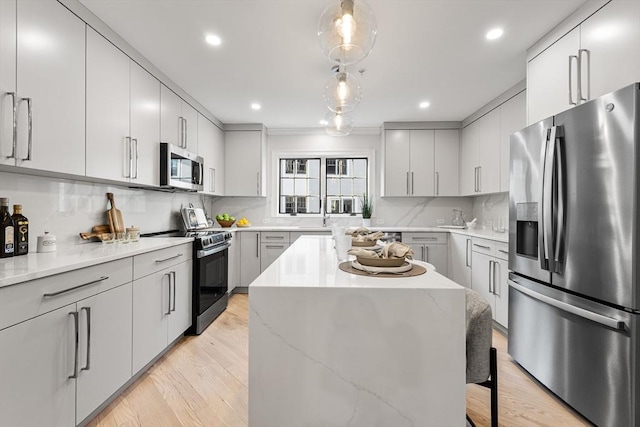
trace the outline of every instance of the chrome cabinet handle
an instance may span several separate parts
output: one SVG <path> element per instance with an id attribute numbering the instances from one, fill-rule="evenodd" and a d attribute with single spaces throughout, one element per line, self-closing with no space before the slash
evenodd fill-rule
<path id="1" fill-rule="evenodd" d="M 508 255 L 509 253 L 510 252 L 501 249 L 497 250 L 500 252 Z"/>
<path id="2" fill-rule="evenodd" d="M 27 102 L 28 118 L 28 148 L 27 157 L 20 160 L 25 161 L 32 161 L 32 151 L 33 129 L 33 123 L 32 116 L 33 118 L 32 109 L 32 98 L 20 98 Z"/>
<path id="3" fill-rule="evenodd" d="M 284 247 L 284 245 L 265 245 L 266 248 L 277 249 L 283 249 Z"/>
<path id="4" fill-rule="evenodd" d="M 284 236 L 272 236 L 269 235 L 265 236 L 265 239 L 276 239 L 280 240 L 284 239 Z"/>
<path id="5" fill-rule="evenodd" d="M 91 332 L 91 308 L 89 307 L 82 307 L 81 310 L 85 310 L 86 312 L 87 326 L 87 348 L 86 365 L 80 370 L 90 370 L 90 354 Z"/>
<path id="6" fill-rule="evenodd" d="M 469 256 L 471 239 L 466 239 L 466 247 L 465 245 L 466 258 L 465 263 L 466 267 L 471 267 L 470 263 L 469 262 Z"/>
<path id="7" fill-rule="evenodd" d="M 497 261 L 493 261 L 493 291 L 494 295 L 498 296 L 502 295 L 500 291 L 496 291 L 496 269 L 498 269 L 498 274 L 499 272 L 499 264 Z M 498 281 L 498 285 L 500 283 L 499 279 Z"/>
<path id="8" fill-rule="evenodd" d="M 11 155 L 7 156 L 6 155 L 6 159 L 16 159 L 17 141 L 17 96 L 15 92 L 7 92 L 7 96 L 8 95 L 12 97 L 12 150 Z"/>
<path id="9" fill-rule="evenodd" d="M 412 170 L 411 175 L 411 193 L 413 196 L 414 192 L 414 173 Z"/>
<path id="10" fill-rule="evenodd" d="M 572 105 L 577 105 L 578 101 L 579 100 L 573 101 L 572 88 L 573 84 L 572 71 L 572 63 L 574 58 L 576 61 L 577 67 L 579 71 L 579 65 L 578 56 L 574 55 L 570 55 L 568 59 L 569 59 L 569 77 L 568 75 L 569 89 L 568 93 L 569 95 L 569 104 Z"/>
<path id="11" fill-rule="evenodd" d="M 482 192 L 481 185 L 482 183 L 481 178 L 481 174 L 482 166 L 478 166 L 477 179 L 477 192 Z"/>
<path id="12" fill-rule="evenodd" d="M 509 285 L 518 291 L 534 299 L 552 306 L 561 310 L 575 315 L 595 322 L 607 327 L 617 330 L 626 330 L 627 326 L 624 321 L 599 314 L 552 298 L 527 288 L 512 280 L 508 280 Z"/>
<path id="13" fill-rule="evenodd" d="M 135 145 L 135 150 L 133 150 L 135 154 L 135 162 L 133 163 L 135 166 L 135 173 L 133 173 L 134 169 L 132 165 L 132 175 L 133 180 L 138 178 L 138 142 L 136 138 L 135 138 L 131 140 L 132 142 L 132 147 L 134 143 Z"/>
<path id="14" fill-rule="evenodd" d="M 215 192 L 216 181 L 215 178 L 215 168 L 210 168 L 210 188 L 212 192 Z"/>
<path id="15" fill-rule="evenodd" d="M 425 256 L 425 246 L 421 246 L 421 259 L 422 261 L 426 261 Z"/>
<path id="16" fill-rule="evenodd" d="M 165 314 L 164 312 L 165 315 L 170 315 L 171 313 L 171 306 L 172 308 L 171 301 L 171 273 L 169 272 L 162 275 L 168 277 L 168 310 Z"/>
<path id="17" fill-rule="evenodd" d="M 587 49 L 579 49 L 578 53 L 577 66 L 578 73 L 577 77 L 578 97 L 578 102 L 586 102 L 590 97 L 590 51 Z M 587 77 L 586 75 L 587 86 L 586 97 L 582 97 L 584 93 L 582 89 L 582 75 L 583 77 L 582 68 L 583 61 L 582 59 L 584 53 L 587 59 Z"/>
<path id="18" fill-rule="evenodd" d="M 439 195 L 439 172 L 436 172 L 436 185 L 435 194 L 436 196 Z"/>
<path id="19" fill-rule="evenodd" d="M 75 335 L 74 366 L 73 374 L 67 378 L 72 379 L 78 378 L 78 369 L 79 337 L 79 323 L 78 312 L 70 312 L 69 315 L 73 316 L 74 320 Z"/>
<path id="20" fill-rule="evenodd" d="M 492 275 L 493 271 L 493 265 L 494 261 L 490 260 L 489 263 L 489 292 L 493 294 L 494 293 L 493 288 L 493 279 Z"/>
<path id="21" fill-rule="evenodd" d="M 260 190 L 261 184 L 260 186 L 260 181 L 261 175 L 259 170 L 257 173 L 257 187 L 256 189 L 257 195 L 260 195 Z"/>
<path id="22" fill-rule="evenodd" d="M 178 258 L 184 255 L 181 253 L 178 254 L 164 259 L 159 260 L 155 260 L 155 263 L 161 263 L 174 259 Z"/>
<path id="23" fill-rule="evenodd" d="M 259 258 L 260 256 L 260 234 L 258 233 L 256 233 L 256 257 Z"/>
<path id="24" fill-rule="evenodd" d="M 131 178 L 132 165 L 131 146 L 131 139 L 128 135 L 126 138 L 125 136 L 125 152 L 127 152 L 128 160 L 128 169 L 125 171 L 124 176 L 126 178 Z"/>
<path id="25" fill-rule="evenodd" d="M 407 170 L 406 175 L 406 194 L 408 195 L 410 194 L 409 189 L 409 173 Z"/>
<path id="26" fill-rule="evenodd" d="M 183 127 L 184 135 L 184 148 L 187 149 L 188 143 L 188 123 L 187 119 L 183 119 L 184 123 Z"/>
<path id="27" fill-rule="evenodd" d="M 412 237 L 412 241 L 437 241 L 438 238 L 436 237 Z"/>
<path id="28" fill-rule="evenodd" d="M 479 167 L 475 167 L 474 170 L 474 192 L 479 192 Z"/>
<path id="29" fill-rule="evenodd" d="M 88 282 L 84 284 L 73 287 L 52 293 L 47 293 L 43 294 L 43 298 L 48 298 L 58 296 L 62 294 L 66 293 L 82 288 L 98 283 L 105 280 L 109 279 L 109 277 L 107 276 L 101 276 L 101 277 L 95 280 Z"/>
<path id="30" fill-rule="evenodd" d="M 171 271 L 172 278 L 173 284 L 173 300 L 172 311 L 175 312 L 176 310 L 177 288 L 176 290 L 176 273 L 175 271 Z"/>
<path id="31" fill-rule="evenodd" d="M 427 262 L 429 262 L 429 246 L 424 246 L 426 254 L 426 258 L 423 259 Z"/>
<path id="32" fill-rule="evenodd" d="M 181 116 L 178 117 L 179 121 L 179 140 L 178 145 L 182 148 L 186 148 L 184 141 L 185 132 L 184 129 L 184 118 Z"/>
<path id="33" fill-rule="evenodd" d="M 473 246 L 488 250 L 492 249 L 490 248 L 492 247 L 487 246 L 474 243 Z"/>

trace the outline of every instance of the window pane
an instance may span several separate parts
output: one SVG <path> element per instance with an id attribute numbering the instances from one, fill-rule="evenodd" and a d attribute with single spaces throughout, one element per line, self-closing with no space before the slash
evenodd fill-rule
<path id="1" fill-rule="evenodd" d="M 353 192 L 352 194 L 357 196 L 361 196 L 366 193 L 366 179 L 355 178 L 357 179 L 353 179 Z"/>
<path id="2" fill-rule="evenodd" d="M 341 181 L 341 192 L 340 194 L 344 196 L 350 196 L 354 194 L 353 191 L 353 184 L 351 179 L 347 178 L 342 178 Z"/>
<path id="3" fill-rule="evenodd" d="M 307 194 L 307 180 L 298 178 L 296 179 L 295 180 L 295 192 L 294 194 L 298 196 L 306 196 Z"/>
<path id="4" fill-rule="evenodd" d="M 310 196 L 320 196 L 320 180 L 318 179 L 312 178 L 308 180 L 308 191 Z"/>
<path id="5" fill-rule="evenodd" d="M 353 208 L 353 204 L 351 199 L 344 199 L 343 202 L 343 213 L 351 213 Z"/>
<path id="6" fill-rule="evenodd" d="M 353 163 L 352 176 L 366 178 L 367 174 L 367 160 L 365 159 L 353 159 Z"/>
<path id="7" fill-rule="evenodd" d="M 307 162 L 307 168 L 308 176 L 312 178 L 320 178 L 320 159 L 309 159 Z"/>
<path id="8" fill-rule="evenodd" d="M 290 195 L 294 194 L 294 179 L 288 178 L 282 178 L 281 181 L 281 195 Z"/>
<path id="9" fill-rule="evenodd" d="M 340 199 L 338 198 L 332 198 L 327 201 L 329 210 L 329 213 L 339 213 L 340 211 Z"/>
<path id="10" fill-rule="evenodd" d="M 340 194 L 340 180 L 336 178 L 330 178 L 328 179 L 327 180 L 327 195 L 331 196 Z"/>
<path id="11" fill-rule="evenodd" d="M 326 162 L 326 174 L 329 175 L 335 175 L 336 173 L 336 159 L 327 159 Z"/>
<path id="12" fill-rule="evenodd" d="M 310 197 L 306 200 L 308 200 L 308 213 L 320 213 L 320 198 L 318 197 Z"/>

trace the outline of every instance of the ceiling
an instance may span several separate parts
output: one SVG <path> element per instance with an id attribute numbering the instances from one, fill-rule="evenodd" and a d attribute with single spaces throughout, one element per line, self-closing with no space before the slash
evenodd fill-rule
<path id="1" fill-rule="evenodd" d="M 263 123 L 269 128 L 315 128 L 327 112 L 322 96 L 323 85 L 331 76 L 332 63 L 322 55 L 316 34 L 319 17 L 331 0 L 79 0 L 156 66 L 224 123 Z M 353 114 L 355 127 L 379 127 L 384 121 L 460 121 L 509 88 L 525 78 L 526 50 L 582 4 L 585 0 L 369 0 L 378 22 L 378 38 L 373 51 L 364 61 L 348 68 L 352 73 L 364 70 L 360 79 L 364 94 L 363 100 Z M 486 41 L 485 32 L 495 27 L 503 27 L 505 36 L 495 41 Z M 206 34 L 217 34 L 223 43 L 215 48 L 204 41 Z M 418 103 L 427 100 L 431 105 L 426 109 L 418 109 Z M 249 107 L 256 101 L 263 107 L 256 112 Z"/>

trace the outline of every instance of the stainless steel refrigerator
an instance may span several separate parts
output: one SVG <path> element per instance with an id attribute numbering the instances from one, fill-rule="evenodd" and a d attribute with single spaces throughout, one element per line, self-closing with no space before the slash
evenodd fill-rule
<path id="1" fill-rule="evenodd" d="M 640 235 L 638 203 L 640 192 L 640 82 L 578 106 L 523 129 L 511 136 L 509 234 L 509 330 L 508 351 L 520 365 L 559 397 L 598 426 L 640 426 L 640 324 L 639 241 Z"/>

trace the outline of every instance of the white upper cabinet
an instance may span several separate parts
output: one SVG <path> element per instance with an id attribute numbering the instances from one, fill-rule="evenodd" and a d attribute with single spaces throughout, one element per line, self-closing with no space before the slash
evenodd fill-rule
<path id="1" fill-rule="evenodd" d="M 2 0 L 0 3 L 0 164 L 4 164 L 15 165 L 15 156 L 13 123 L 14 119 L 13 107 L 14 103 L 16 87 L 16 0 Z"/>
<path id="2" fill-rule="evenodd" d="M 221 196 L 225 194 L 225 155 L 224 132 L 200 113 L 198 116 L 198 142 L 199 154 L 204 160 L 204 193 Z"/>
<path id="3" fill-rule="evenodd" d="M 451 130 L 435 130 L 434 168 L 435 170 L 435 196 L 459 196 L 459 162 L 460 140 L 460 131 L 456 129 Z"/>
<path id="4" fill-rule="evenodd" d="M 21 1 L 17 3 L 17 16 L 16 89 L 18 98 L 17 123 L 17 144 L 15 166 L 80 175 L 85 175 L 85 24 L 55 0 Z M 6 4 L 12 3 L 1 0 L 4 17 Z M 3 23 L 2 27 L 3 37 L 6 30 Z M 12 60 L 3 58 L 2 62 Z"/>
<path id="5" fill-rule="evenodd" d="M 509 178 L 510 135 L 526 127 L 526 93 L 523 91 L 505 103 L 501 105 L 500 112 L 501 119 L 500 124 L 500 192 L 509 192 Z"/>
<path id="6" fill-rule="evenodd" d="M 479 120 L 478 161 L 477 183 L 478 193 L 483 194 L 500 192 L 500 107 L 488 113 Z"/>
<path id="7" fill-rule="evenodd" d="M 582 103 L 640 80 L 640 3 L 636 0 L 613 0 L 560 38 L 551 42 L 548 48 L 529 60 L 527 68 L 527 123 L 532 124 Z"/>
<path id="8" fill-rule="evenodd" d="M 161 141 L 170 143 L 185 149 L 193 153 L 198 153 L 198 132 L 197 128 L 198 124 L 198 115 L 197 111 L 167 87 L 163 85 L 161 87 Z"/>
<path id="9" fill-rule="evenodd" d="M 265 136 L 263 130 L 234 130 L 225 132 L 225 164 L 229 166 L 225 168 L 225 196 L 242 196 L 255 197 L 265 196 L 266 187 L 264 181 L 266 146 Z"/>
<path id="10" fill-rule="evenodd" d="M 459 133 L 458 129 L 450 130 L 404 130 L 386 130 L 384 137 L 384 149 L 385 153 L 384 170 L 384 197 L 417 197 L 458 196 L 459 142 Z"/>
<path id="11" fill-rule="evenodd" d="M 462 129 L 461 140 L 460 165 L 460 196 L 476 195 L 477 190 L 476 182 L 477 176 L 478 141 L 478 121 L 474 121 Z"/>
<path id="12" fill-rule="evenodd" d="M 87 176 L 150 185 L 159 185 L 160 83 L 103 37 L 89 27 L 87 33 L 87 139 L 86 144 Z"/>

